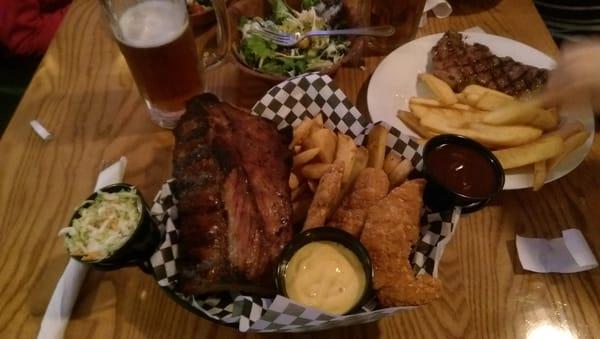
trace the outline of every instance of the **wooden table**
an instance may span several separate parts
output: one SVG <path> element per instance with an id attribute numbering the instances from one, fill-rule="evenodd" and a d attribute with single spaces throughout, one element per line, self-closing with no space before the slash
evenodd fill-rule
<path id="1" fill-rule="evenodd" d="M 129 159 L 125 180 L 140 187 L 146 197 L 151 199 L 161 183 L 169 174 L 173 138 L 170 132 L 156 127 L 149 119 L 122 57 L 103 24 L 98 1 L 75 1 L 0 142 L 0 314 L 0 338 L 30 338 L 36 335 L 47 303 L 67 260 L 62 239 L 56 236 L 58 230 L 66 224 L 73 208 L 92 190 L 97 175 L 102 166 L 124 155 Z M 514 235 L 557 237 L 562 229 L 575 226 L 582 231 L 596 253 L 600 255 L 600 189 L 600 140 L 584 162 L 567 177 L 548 185 L 539 194 L 530 191 L 506 192 L 490 207 L 461 219 L 459 228 L 445 253 L 440 272 L 444 287 L 443 298 L 415 311 L 403 313 L 372 324 L 334 330 L 310 335 L 316 337 L 404 337 L 427 338 L 464 337 L 538 337 L 564 334 L 582 338 L 600 337 L 600 271 L 563 275 L 555 274 L 543 275 L 523 271 L 516 256 Z M 245 335 L 198 318 L 174 303 L 162 292 L 151 278 L 134 268 L 113 272 L 91 272 L 85 281 L 67 331 L 67 338 L 140 338 L 241 337 Z M 531 1 L 507 0 L 498 3 L 469 0 L 455 5 L 455 12 L 450 19 L 430 19 L 419 35 L 478 26 L 489 32 L 521 41 L 555 57 L 559 54 Z M 366 107 L 365 94 L 369 77 L 381 58 L 371 57 L 365 60 L 365 68 L 343 68 L 334 79 L 362 110 Z M 235 86 L 236 70 L 226 67 L 209 76 L 208 86 L 230 99 L 243 94 L 243 89 Z M 44 142 L 32 132 L 28 122 L 38 118 L 55 136 L 55 140 Z"/>

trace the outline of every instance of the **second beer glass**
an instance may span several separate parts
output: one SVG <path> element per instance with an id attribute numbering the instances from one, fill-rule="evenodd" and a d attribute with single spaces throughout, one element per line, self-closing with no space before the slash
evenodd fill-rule
<path id="1" fill-rule="evenodd" d="M 422 15 L 426 0 L 371 0 L 371 25 L 390 25 L 394 26 L 396 30 L 395 34 L 390 37 L 382 38 L 369 38 L 369 47 L 377 54 L 382 55 L 386 55 L 398 47 L 414 39 L 417 32 L 419 23 Z"/>

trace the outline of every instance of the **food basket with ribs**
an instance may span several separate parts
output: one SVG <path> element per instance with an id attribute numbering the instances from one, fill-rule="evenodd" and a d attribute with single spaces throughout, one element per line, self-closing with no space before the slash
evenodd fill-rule
<path id="1" fill-rule="evenodd" d="M 156 196 L 151 211 L 165 233 L 165 241 L 149 260 L 158 284 L 179 303 L 200 316 L 245 332 L 304 332 L 370 322 L 394 313 L 410 309 L 439 297 L 441 284 L 436 277 L 441 256 L 457 225 L 460 208 L 432 212 L 422 201 L 424 180 L 418 178 L 422 162 L 421 148 L 419 144 L 382 122 L 372 123 L 356 109 L 327 75 L 309 74 L 287 80 L 272 88 L 253 108 L 251 115 L 221 102 L 211 94 L 203 94 L 191 100 L 183 117 L 174 132 L 176 141 L 173 160 L 173 178 L 166 182 Z M 358 308 L 340 315 L 302 304 L 279 294 L 274 285 L 276 266 L 282 252 L 303 228 L 303 234 L 321 226 L 335 226 L 357 237 L 368 251 L 374 267 L 372 298 Z M 344 187 L 352 171 L 343 172 L 343 161 L 322 166 L 314 161 L 330 158 L 321 148 L 314 152 L 311 170 L 296 170 L 300 154 L 319 148 L 298 145 L 301 125 L 317 124 L 317 130 L 351 140 L 358 154 L 365 144 L 370 151 L 389 155 L 372 160 L 380 165 L 365 164 L 352 186 Z M 399 180 L 396 172 L 388 171 L 385 167 L 399 167 L 398 161 L 415 169 L 411 175 L 412 180 Z M 377 130 L 387 130 L 380 150 L 375 150 L 371 140 Z M 299 193 L 291 178 L 305 183 L 311 193 Z M 300 212 L 298 204 L 306 194 L 310 197 L 308 211 Z M 332 192 L 343 192 L 347 195 L 330 199 Z M 298 213 L 304 214 L 298 223 Z M 373 192 L 383 185 L 380 193 Z"/>

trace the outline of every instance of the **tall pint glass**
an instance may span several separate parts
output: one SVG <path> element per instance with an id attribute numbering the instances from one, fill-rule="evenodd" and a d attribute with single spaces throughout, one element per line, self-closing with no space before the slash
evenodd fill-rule
<path id="1" fill-rule="evenodd" d="M 396 30 L 395 34 L 389 37 L 381 38 L 377 38 L 373 37 L 368 40 L 370 49 L 379 54 L 385 55 L 407 42 L 411 41 L 416 35 L 421 16 L 422 16 L 426 0 L 371 0 L 371 25 L 390 25 L 394 26 Z"/>
<path id="2" fill-rule="evenodd" d="M 102 6 L 110 24 L 113 34 L 126 61 L 140 93 L 146 103 L 151 119 L 163 128 L 173 128 L 185 109 L 185 101 L 202 91 L 201 66 L 192 30 L 189 23 L 185 0 L 101 0 Z"/>

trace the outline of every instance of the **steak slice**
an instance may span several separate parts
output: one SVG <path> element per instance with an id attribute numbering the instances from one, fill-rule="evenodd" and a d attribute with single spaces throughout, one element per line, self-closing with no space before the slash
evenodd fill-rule
<path id="1" fill-rule="evenodd" d="M 291 205 L 288 181 L 291 155 L 285 139 L 271 122 L 259 117 L 250 115 L 221 102 L 212 94 L 203 94 L 188 101 L 187 109 L 174 131 L 176 142 L 174 157 L 175 195 L 178 199 L 181 254 L 180 268 L 183 274 L 177 287 L 180 291 L 191 294 L 230 290 L 240 290 L 257 293 L 270 292 L 271 275 L 274 264 L 282 249 L 291 238 Z"/>
<path id="2" fill-rule="evenodd" d="M 534 92 L 544 87 L 548 79 L 548 70 L 526 65 L 516 61 L 509 57 L 499 57 L 493 54 L 487 46 L 477 43 L 471 45 L 466 43 L 460 33 L 448 30 L 431 50 L 431 60 L 430 65 L 431 73 L 448 83 L 455 92 L 461 92 L 467 85 L 475 84 L 497 90 L 513 96 L 521 96 L 529 92 Z"/>

